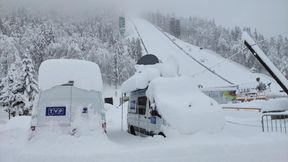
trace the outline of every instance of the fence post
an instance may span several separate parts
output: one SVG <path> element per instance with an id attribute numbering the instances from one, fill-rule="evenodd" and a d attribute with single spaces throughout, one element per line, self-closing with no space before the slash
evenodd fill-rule
<path id="1" fill-rule="evenodd" d="M 285 132 L 286 133 L 287 133 L 286 122 L 286 116 L 284 119 Z"/>
<path id="2" fill-rule="evenodd" d="M 269 123 L 268 123 L 268 116 L 266 116 L 267 132 L 269 132 Z M 271 117 L 270 117 L 271 118 Z M 272 120 L 272 119 L 271 119 Z"/>
<path id="3" fill-rule="evenodd" d="M 264 132 L 264 122 L 263 121 L 264 115 L 263 115 L 261 120 L 262 128 L 262 132 Z"/>

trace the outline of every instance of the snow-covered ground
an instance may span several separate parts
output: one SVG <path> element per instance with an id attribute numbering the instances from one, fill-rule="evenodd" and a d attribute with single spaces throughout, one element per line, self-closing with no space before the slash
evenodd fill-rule
<path id="1" fill-rule="evenodd" d="M 249 161 L 258 162 L 286 162 L 288 158 L 288 138 L 287 134 L 273 133 L 262 133 L 261 130 L 260 118 L 261 114 L 256 111 L 239 111 L 225 110 L 225 115 L 226 123 L 224 129 L 218 133 L 211 134 L 200 132 L 190 135 L 182 135 L 170 128 L 168 138 L 158 137 L 139 137 L 128 134 L 125 130 L 121 131 L 121 109 L 106 105 L 109 109 L 107 113 L 108 131 L 107 136 L 91 132 L 89 135 L 73 136 L 62 132 L 57 128 L 51 128 L 39 132 L 32 140 L 28 140 L 28 131 L 30 124 L 30 117 L 18 117 L 6 123 L 0 123 L 0 162 L 53 161 L 53 162 L 102 161 L 134 161 L 153 161 L 157 162 L 162 161 L 188 161 L 215 161 L 228 162 L 232 161 L 237 162 Z M 6 116 L 1 111 L 1 117 Z M 202 119 L 201 123 L 209 119 Z M 124 115 L 128 111 L 124 109 Z"/>

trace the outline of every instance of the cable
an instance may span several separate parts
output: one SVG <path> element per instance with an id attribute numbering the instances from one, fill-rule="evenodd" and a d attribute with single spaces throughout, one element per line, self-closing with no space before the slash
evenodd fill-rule
<path id="1" fill-rule="evenodd" d="M 208 68 L 212 69 L 217 66 L 227 61 L 228 60 L 229 60 L 235 56 L 239 54 L 248 48 L 246 47 L 245 47 L 241 49 L 237 52 L 230 56 L 226 58 L 222 57 L 225 59 L 223 61 L 219 62 L 216 64 Z M 277 34 L 272 36 L 272 37 L 259 41 L 254 44 L 250 45 L 253 46 L 254 46 L 258 44 L 266 41 L 274 37 L 285 34 L 286 33 L 288 32 L 282 32 L 284 33 Z M 194 77 L 207 71 L 206 69 L 205 69 L 201 71 L 190 76 Z M 237 40 L 240 41 L 242 42 L 242 40 Z"/>
<path id="2" fill-rule="evenodd" d="M 146 52 L 146 54 L 149 54 L 148 49 L 147 51 L 146 45 L 145 45 L 143 40 L 138 30 L 138 29 L 135 24 L 133 20 L 132 22 L 131 18 L 130 20 L 132 23 L 137 33 L 139 38 L 140 38 L 141 43 L 143 46 Z"/>
<path id="3" fill-rule="evenodd" d="M 205 72 L 207 70 L 209 71 L 221 79 L 228 83 L 232 85 L 233 85 L 235 84 L 231 82 L 226 79 L 214 71 L 212 70 L 208 67 L 193 57 L 186 51 L 180 46 L 176 43 L 162 30 L 157 27 L 158 26 L 153 25 L 153 26 L 166 36 L 173 44 L 177 47 L 185 54 L 199 64 L 205 68 Z"/>
<path id="4" fill-rule="evenodd" d="M 245 47 L 241 49 L 237 52 L 230 56 L 226 58 L 222 57 L 225 59 L 223 61 L 219 62 L 216 64 L 209 67 L 209 69 L 212 69 L 221 64 L 229 60 L 242 52 L 246 49 L 248 48 Z M 192 75 L 190 76 L 194 77 L 207 71 L 207 69 L 205 69 Z"/>

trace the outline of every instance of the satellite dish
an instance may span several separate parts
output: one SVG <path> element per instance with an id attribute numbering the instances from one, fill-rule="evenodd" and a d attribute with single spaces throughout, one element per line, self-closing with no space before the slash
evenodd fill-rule
<path id="1" fill-rule="evenodd" d="M 137 64 L 140 65 L 153 65 L 159 63 L 159 59 L 154 55 L 152 54 L 149 54 L 145 55 L 138 60 Z"/>

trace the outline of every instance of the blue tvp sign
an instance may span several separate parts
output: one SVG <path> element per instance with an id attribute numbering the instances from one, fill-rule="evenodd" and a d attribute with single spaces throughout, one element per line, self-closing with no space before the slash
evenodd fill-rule
<path id="1" fill-rule="evenodd" d="M 55 106 L 53 107 L 46 107 L 46 116 L 65 116 L 66 114 L 66 107 L 64 106 Z"/>

